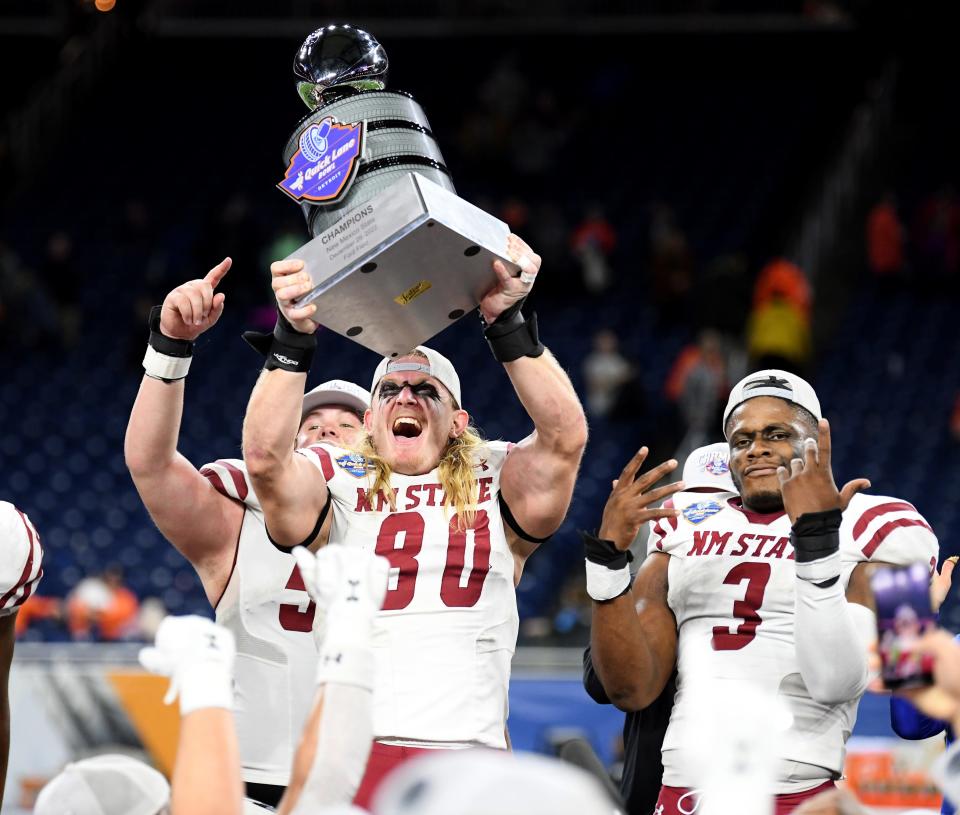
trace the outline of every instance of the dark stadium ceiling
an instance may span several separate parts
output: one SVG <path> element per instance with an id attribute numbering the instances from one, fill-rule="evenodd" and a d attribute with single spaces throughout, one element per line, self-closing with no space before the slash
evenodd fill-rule
<path id="1" fill-rule="evenodd" d="M 114 0 L 112 13 L 134 13 L 145 29 L 157 36 L 223 36 L 268 38 L 298 36 L 312 25 L 328 21 L 352 22 L 391 36 L 499 35 L 531 32 L 596 34 L 640 32 L 689 32 L 712 33 L 849 29 L 854 23 L 845 10 L 848 0 L 822 0 L 818 4 L 796 0 L 556 0 L 312 0 Z M 0 0 L 0 35 L 58 35 L 66 19 L 85 13 L 96 15 L 95 0 Z"/>

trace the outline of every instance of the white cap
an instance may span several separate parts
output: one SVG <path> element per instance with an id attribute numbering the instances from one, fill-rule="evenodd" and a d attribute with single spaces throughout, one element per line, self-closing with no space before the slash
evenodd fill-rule
<path id="1" fill-rule="evenodd" d="M 426 362 L 398 362 L 388 358 L 384 358 L 376 369 L 371 386 L 371 393 L 375 392 L 379 382 L 388 373 L 408 371 L 415 371 L 425 373 L 442 383 L 454 398 L 458 406 L 462 407 L 460 380 L 452 363 L 444 356 L 438 352 L 423 346 L 417 346 L 416 351 L 426 357 Z"/>
<path id="2" fill-rule="evenodd" d="M 356 384 L 342 380 L 336 379 L 322 383 L 305 394 L 302 405 L 301 418 L 301 423 L 310 412 L 326 405 L 340 406 L 357 411 L 362 415 L 370 407 L 370 393 Z"/>
<path id="3" fill-rule="evenodd" d="M 682 479 L 686 485 L 686 489 L 709 488 L 726 492 L 737 492 L 730 473 L 729 462 L 729 446 L 725 441 L 697 448 L 691 452 L 685 461 L 683 468 Z"/>
<path id="4" fill-rule="evenodd" d="M 143 763 L 124 755 L 107 754 L 69 764 L 41 790 L 33 811 L 34 815 L 156 815 L 170 803 L 170 786 L 162 774 Z"/>
<path id="5" fill-rule="evenodd" d="M 555 759 L 537 755 L 480 749 L 436 750 L 436 754 L 419 757 L 402 765 L 389 775 L 374 797 L 372 812 L 376 815 L 534 815 L 613 815 L 614 804 L 597 781 L 583 770 Z"/>
<path id="6" fill-rule="evenodd" d="M 817 419 L 822 418 L 820 403 L 812 386 L 802 378 L 792 373 L 780 370 L 764 370 L 750 374 L 737 383 L 731 391 L 723 416 L 723 431 L 726 436 L 726 427 L 729 417 L 736 407 L 752 398 L 763 396 L 777 397 L 803 407 Z"/>

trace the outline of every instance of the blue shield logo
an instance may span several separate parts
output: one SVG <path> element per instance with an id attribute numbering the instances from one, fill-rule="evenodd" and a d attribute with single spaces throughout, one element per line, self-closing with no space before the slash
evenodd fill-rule
<path id="1" fill-rule="evenodd" d="M 358 478 L 363 477 L 367 474 L 368 468 L 368 463 L 364 456 L 357 453 L 349 453 L 335 459 L 336 463 L 345 471 L 353 476 Z"/>
<path id="2" fill-rule="evenodd" d="M 690 522 L 694 524 L 698 524 L 715 514 L 721 511 L 722 507 L 716 501 L 705 501 L 692 504 L 682 510 L 683 516 Z"/>

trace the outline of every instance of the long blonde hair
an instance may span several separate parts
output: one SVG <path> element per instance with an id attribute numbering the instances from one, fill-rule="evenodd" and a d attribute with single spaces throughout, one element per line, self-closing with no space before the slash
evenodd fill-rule
<path id="1" fill-rule="evenodd" d="M 478 452 L 486 443 L 473 425 L 469 425 L 462 434 L 448 440 L 438 465 L 438 477 L 444 493 L 444 513 L 448 514 L 451 504 L 458 518 L 458 528 L 462 531 L 472 527 L 475 520 L 479 491 L 479 485 L 473 471 L 478 461 Z M 395 512 L 396 508 L 396 494 L 390 485 L 392 469 L 376 449 L 372 436 L 368 434 L 358 446 L 358 452 L 368 460 L 368 475 L 372 480 L 372 485 L 367 489 L 366 500 L 370 504 L 381 490 Z"/>

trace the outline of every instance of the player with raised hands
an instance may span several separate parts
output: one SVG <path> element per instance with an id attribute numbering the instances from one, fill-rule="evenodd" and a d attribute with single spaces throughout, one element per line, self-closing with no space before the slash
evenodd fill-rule
<path id="1" fill-rule="evenodd" d="M 232 264 L 228 257 L 202 277 L 175 287 L 151 313 L 149 346 L 144 360 L 145 374 L 129 420 L 125 443 L 126 463 L 143 502 L 162 534 L 186 557 L 197 572 L 218 621 L 234 631 L 238 644 L 235 691 L 241 759 L 248 793 L 271 806 L 277 804 L 288 781 L 297 738 L 309 713 L 316 650 L 311 636 L 316 606 L 307 595 L 292 555 L 275 547 L 267 538 L 260 506 L 241 459 L 225 458 L 209 463 L 198 469 L 177 451 L 187 373 L 191 364 L 194 342 L 219 321 L 224 309 L 224 294 L 217 290 Z M 308 392 L 300 404 L 297 423 L 287 441 L 289 448 L 326 440 L 350 447 L 360 434 L 370 394 L 352 383 L 332 380 Z"/>
<path id="2" fill-rule="evenodd" d="M 730 472 L 738 492 L 708 496 L 679 491 L 671 500 L 677 516 L 652 522 L 648 554 L 630 593 L 623 592 L 629 580 L 626 563 L 599 585 L 591 585 L 588 563 L 588 590 L 595 599 L 591 655 L 602 685 L 615 704 L 627 710 L 640 710 L 657 697 L 676 666 L 678 676 L 675 702 L 663 747 L 664 782 L 658 804 L 663 815 L 677 815 L 695 796 L 701 773 L 685 747 L 698 739 L 696 708 L 690 689 L 692 676 L 705 674 L 722 705 L 725 687 L 754 683 L 787 703 L 793 722 L 778 751 L 776 813 L 785 815 L 833 783 L 842 771 L 845 740 L 852 728 L 857 702 L 868 680 L 865 643 L 876 637 L 866 563 L 935 563 L 938 547 L 933 531 L 912 505 L 897 499 L 861 494 L 869 483 L 859 478 L 838 489 L 832 476 L 830 431 L 813 388 L 797 376 L 779 370 L 750 374 L 734 387 L 724 413 L 723 429 L 730 447 Z M 607 541 L 608 552 L 626 548 L 621 537 Z M 610 512 L 619 516 L 625 512 L 611 498 Z"/>
<path id="3" fill-rule="evenodd" d="M 379 364 L 372 379 L 373 404 L 363 419 L 367 436 L 358 453 L 325 443 L 295 453 L 286 440 L 293 434 L 316 339 L 312 305 L 296 308 L 291 302 L 311 287 L 300 260 L 279 261 L 271 266 L 280 314 L 273 334 L 249 337 L 268 360 L 250 399 L 244 429 L 244 457 L 273 541 L 289 547 L 312 542 L 326 512 L 334 516 L 329 540 L 374 551 L 390 560 L 393 574 L 380 619 L 375 651 L 385 679 L 375 693 L 374 733 L 377 740 L 357 801 L 365 804 L 383 773 L 419 750 L 480 745 L 506 748 L 507 685 L 518 628 L 515 588 L 526 558 L 559 527 L 567 510 L 586 438 L 584 412 L 565 372 L 539 341 L 535 317 L 525 319 L 520 310 L 539 269 L 540 258 L 520 239 L 512 236 L 507 250 L 523 271 L 516 279 L 500 261 L 493 262 L 498 281 L 479 303 L 486 339 L 534 424 L 534 431 L 517 445 L 483 440 L 472 428 L 462 400 L 459 376 L 449 360 L 425 346 Z"/>

